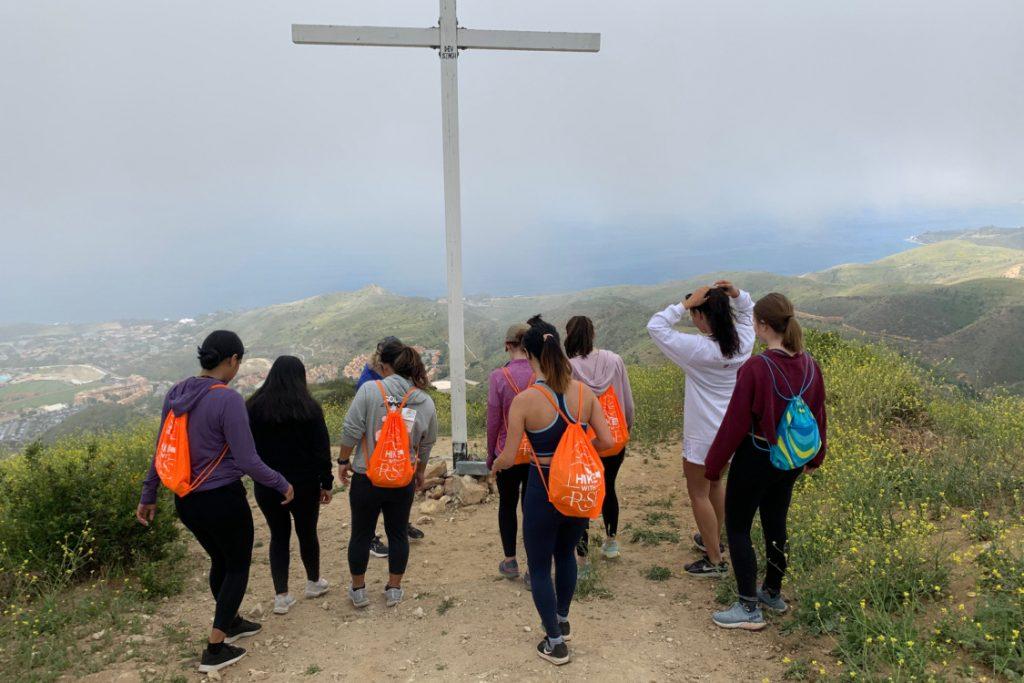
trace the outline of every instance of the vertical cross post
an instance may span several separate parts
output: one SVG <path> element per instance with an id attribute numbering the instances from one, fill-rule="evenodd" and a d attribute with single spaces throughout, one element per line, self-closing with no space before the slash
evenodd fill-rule
<path id="1" fill-rule="evenodd" d="M 457 67 L 458 60 L 456 0 L 440 0 L 440 18 L 439 23 L 442 102 L 442 130 L 446 252 L 448 295 L 450 392 L 453 463 L 457 469 L 460 462 L 468 459 L 468 431 L 467 427 L 465 345 L 462 276 L 461 215 L 458 90 Z"/>

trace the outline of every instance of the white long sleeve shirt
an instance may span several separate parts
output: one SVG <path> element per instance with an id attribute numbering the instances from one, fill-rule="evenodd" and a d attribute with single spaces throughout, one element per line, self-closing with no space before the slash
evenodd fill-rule
<path id="1" fill-rule="evenodd" d="M 686 334 L 673 329 L 687 313 L 683 304 L 674 304 L 650 318 L 647 328 L 652 339 L 666 357 L 681 368 L 686 375 L 684 414 L 684 440 L 704 446 L 710 446 L 723 419 L 734 389 L 739 368 L 750 358 L 754 344 L 753 313 L 754 303 L 748 292 L 741 291 L 739 297 L 731 300 L 736 316 L 736 328 L 740 343 L 740 352 L 731 358 L 724 358 L 714 338 L 701 334 Z"/>

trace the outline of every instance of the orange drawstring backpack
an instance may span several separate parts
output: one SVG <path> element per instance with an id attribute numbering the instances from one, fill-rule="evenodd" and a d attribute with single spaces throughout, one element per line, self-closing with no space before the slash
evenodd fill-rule
<path id="1" fill-rule="evenodd" d="M 162 483 L 179 497 L 184 497 L 204 483 L 224 458 L 229 446 L 225 444 L 218 457 L 209 463 L 192 482 L 191 465 L 188 435 L 188 413 L 176 414 L 171 410 L 167 414 L 159 436 L 154 459 L 154 467 Z M 208 390 L 227 389 L 227 384 L 214 384 Z"/>
<path id="2" fill-rule="evenodd" d="M 525 432 L 514 460 L 514 465 L 527 464 L 530 462 L 533 455 L 533 451 Z M 511 373 L 507 367 L 503 367 L 502 370 L 506 380 L 517 396 L 522 391 L 515 382 Z M 535 383 L 535 375 L 531 373 L 530 380 L 527 389 Z M 507 415 L 503 415 L 503 420 L 505 423 L 507 434 Z"/>
<path id="3" fill-rule="evenodd" d="M 579 398 L 579 415 L 576 422 L 571 422 L 548 393 L 536 386 L 531 387 L 541 393 L 556 410 L 567 426 L 551 459 L 548 482 L 544 477 L 539 461 L 533 457 L 550 502 L 559 512 L 566 516 L 593 519 L 600 516 L 605 496 L 605 481 L 603 465 L 591 441 L 579 423 L 582 417 L 583 405 L 583 387 L 580 383 Z"/>
<path id="4" fill-rule="evenodd" d="M 414 386 L 405 395 L 397 409 L 391 410 L 382 381 L 376 381 L 384 402 L 384 406 L 387 413 L 374 448 L 367 461 L 367 475 L 374 486 L 385 488 L 401 488 L 407 486 L 412 482 L 415 472 L 416 453 L 410 453 L 410 438 L 403 417 L 403 411 L 410 396 L 415 390 Z M 367 442 L 364 434 L 364 454 L 367 448 Z"/>
<path id="5" fill-rule="evenodd" d="M 609 386 L 607 390 L 597 398 L 613 438 L 613 446 L 608 449 L 599 452 L 600 457 L 608 457 L 616 455 L 623 451 L 630 439 L 630 435 L 624 414 L 613 385 Z M 588 428 L 588 434 L 593 437 L 593 430 Z"/>

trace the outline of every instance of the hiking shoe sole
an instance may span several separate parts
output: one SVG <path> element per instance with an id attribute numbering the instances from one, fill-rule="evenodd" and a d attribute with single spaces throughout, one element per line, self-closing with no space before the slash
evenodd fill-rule
<path id="1" fill-rule="evenodd" d="M 217 664 L 205 665 L 201 665 L 197 668 L 199 673 L 210 673 L 215 672 L 239 662 L 246 654 L 245 650 L 241 654 L 233 658 Z"/>
<path id="2" fill-rule="evenodd" d="M 714 623 L 721 628 L 726 629 L 736 629 L 752 631 L 760 631 L 767 627 L 767 622 L 746 622 L 724 623 L 712 618 Z"/>
<path id="3" fill-rule="evenodd" d="M 256 635 L 263 629 L 259 628 L 235 634 L 225 637 L 224 642 L 228 644 L 232 644 L 242 638 L 249 637 Z"/>

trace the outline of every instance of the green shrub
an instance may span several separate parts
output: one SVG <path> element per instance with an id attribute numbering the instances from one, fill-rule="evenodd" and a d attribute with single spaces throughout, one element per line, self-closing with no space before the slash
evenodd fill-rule
<path id="1" fill-rule="evenodd" d="M 84 545 L 84 556 L 70 571 L 72 579 L 101 568 L 130 566 L 141 560 L 161 559 L 178 535 L 169 495 L 161 488 L 161 504 L 155 522 L 148 529 L 139 525 L 134 517 L 142 482 L 152 458 L 155 429 L 152 424 L 144 423 L 132 429 L 110 434 L 86 437 L 69 437 L 50 446 L 37 446 L 0 464 L 0 546 L 4 547 L 7 561 L 37 575 L 50 575 L 54 572 L 67 573 L 68 545 Z"/>

